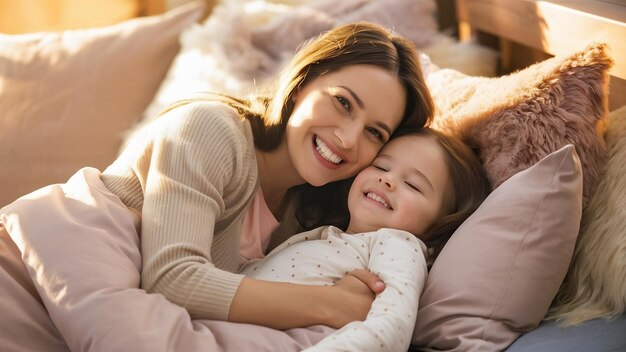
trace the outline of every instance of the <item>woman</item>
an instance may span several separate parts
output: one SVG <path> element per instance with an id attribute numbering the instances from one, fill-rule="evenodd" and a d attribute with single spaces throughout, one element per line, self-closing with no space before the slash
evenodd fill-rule
<path id="1" fill-rule="evenodd" d="M 356 23 L 336 28 L 303 47 L 280 76 L 272 98 L 249 101 L 216 95 L 179 102 L 171 107 L 134 139 L 116 161 L 102 173 L 102 181 L 126 206 L 141 212 L 142 287 L 149 292 L 161 293 L 171 301 L 187 309 L 193 318 L 249 323 L 280 329 L 322 324 L 337 328 L 366 316 L 376 293 L 383 289 L 378 279 L 366 271 L 354 271 L 332 287 L 294 285 L 251 279 L 235 273 L 239 265 L 239 235 L 253 199 L 264 204 L 281 226 L 271 237 L 272 246 L 302 229 L 326 225 L 338 225 L 347 210 L 337 212 L 338 205 L 344 204 L 347 181 L 372 162 L 378 152 L 397 130 L 422 128 L 431 120 L 433 105 L 421 72 L 415 47 L 407 41 L 374 24 Z M 265 228 L 259 236 L 268 238 L 273 229 Z"/>

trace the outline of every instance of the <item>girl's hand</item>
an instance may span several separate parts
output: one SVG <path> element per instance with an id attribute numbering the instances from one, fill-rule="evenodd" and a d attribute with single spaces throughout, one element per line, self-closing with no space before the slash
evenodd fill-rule
<path id="1" fill-rule="evenodd" d="M 377 294 L 384 290 L 384 284 L 378 277 L 366 270 L 360 269 L 351 272 L 339 281 L 333 287 L 334 292 L 327 316 L 328 320 L 325 325 L 338 329 L 353 321 L 364 321 Z"/>

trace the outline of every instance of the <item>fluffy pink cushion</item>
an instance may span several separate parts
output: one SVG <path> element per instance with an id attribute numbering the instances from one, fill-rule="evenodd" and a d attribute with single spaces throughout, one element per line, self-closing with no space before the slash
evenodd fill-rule
<path id="1" fill-rule="evenodd" d="M 584 206 L 588 202 L 597 184 L 601 161 L 606 149 L 602 134 L 608 113 L 607 102 L 608 71 L 612 64 L 604 44 L 594 44 L 579 52 L 549 59 L 509 75 L 496 78 L 468 77 L 456 71 L 445 69 L 432 73 L 428 80 L 438 111 L 434 127 L 459 135 L 479 151 L 493 189 L 516 173 L 529 167 L 548 154 L 570 143 L 574 145 L 582 161 L 584 178 Z"/>
<path id="2" fill-rule="evenodd" d="M 567 324 L 577 324 L 587 320 L 602 317 L 609 318 L 618 316 L 624 313 L 626 305 L 626 106 L 611 113 L 607 128 L 606 138 L 608 149 L 608 156 L 605 162 L 606 170 L 599 183 L 597 190 L 583 214 L 580 234 L 576 246 L 571 266 L 564 284 L 560 290 L 556 304 L 550 317 L 559 319 Z"/>
<path id="3" fill-rule="evenodd" d="M 416 326 L 412 342 L 429 351 L 494 351 L 504 349 L 520 335 L 535 328 L 543 318 L 567 271 L 579 227 L 582 209 L 582 173 L 579 159 L 573 146 L 568 145 L 546 157 L 533 166 L 513 176 L 498 187 L 472 216 L 458 228 L 433 265 L 420 301 Z"/>
<path id="4" fill-rule="evenodd" d="M 182 7 L 164 15 L 137 19 L 112 26 L 95 29 L 22 35 L 0 35 L 0 159 L 2 163 L 0 170 L 0 207 L 20 196 L 49 183 L 63 182 L 80 168 L 86 166 L 104 168 L 114 160 L 124 132 L 140 117 L 154 95 L 179 49 L 178 39 L 179 33 L 202 15 L 202 7 L 196 4 Z"/>

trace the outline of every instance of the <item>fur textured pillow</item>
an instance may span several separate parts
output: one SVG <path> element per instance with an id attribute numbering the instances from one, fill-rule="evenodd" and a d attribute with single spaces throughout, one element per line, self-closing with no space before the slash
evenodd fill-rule
<path id="1" fill-rule="evenodd" d="M 567 325 L 576 324 L 599 317 L 615 317 L 624 313 L 626 302 L 626 149 L 626 106 L 611 113 L 607 129 L 606 138 L 608 149 L 607 168 L 600 181 L 597 190 L 583 214 L 579 238 L 574 252 L 573 263 L 557 297 L 556 303 L 549 317 L 558 319 Z"/>
<path id="2" fill-rule="evenodd" d="M 506 76 L 496 78 L 470 77 L 453 70 L 445 69 L 432 73 L 428 80 L 438 111 L 434 127 L 459 136 L 473 147 L 478 149 L 493 188 L 497 187 L 512 175 L 529 167 L 550 153 L 570 143 L 575 146 L 583 165 L 584 182 L 583 205 L 587 204 L 597 184 L 600 164 L 606 148 L 602 135 L 608 111 L 607 89 L 608 85 L 608 72 L 613 62 L 607 53 L 605 44 L 592 44 L 583 50 L 566 56 L 557 56 Z"/>

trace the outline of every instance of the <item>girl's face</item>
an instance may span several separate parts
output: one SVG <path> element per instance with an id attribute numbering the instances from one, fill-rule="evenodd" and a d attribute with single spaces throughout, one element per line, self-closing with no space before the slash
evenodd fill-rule
<path id="1" fill-rule="evenodd" d="M 388 71 L 373 65 L 352 65 L 324 75 L 310 82 L 297 93 L 293 112 L 288 122 L 286 133 L 286 144 L 290 160 L 301 180 L 316 186 L 351 177 L 370 164 L 402 119 L 406 103 L 406 93 L 399 79 Z"/>
<path id="2" fill-rule="evenodd" d="M 351 187 L 348 198 L 348 204 L 351 216 L 348 232 L 353 233 L 374 231 L 383 228 L 393 228 L 407 231 L 419 236 L 423 234 L 443 212 L 449 176 L 443 151 L 432 136 L 402 136 L 388 143 L 370 166 L 358 174 Z"/>

